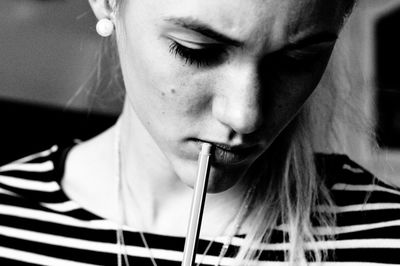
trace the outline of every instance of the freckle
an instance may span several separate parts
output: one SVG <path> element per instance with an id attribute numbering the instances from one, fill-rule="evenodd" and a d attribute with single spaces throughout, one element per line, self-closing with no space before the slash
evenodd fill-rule
<path id="1" fill-rule="evenodd" d="M 160 95 L 165 96 L 165 93 L 163 92 L 160 93 L 162 94 Z"/>
<path id="2" fill-rule="evenodd" d="M 174 94 L 176 93 L 175 89 L 171 89 L 171 93 Z"/>

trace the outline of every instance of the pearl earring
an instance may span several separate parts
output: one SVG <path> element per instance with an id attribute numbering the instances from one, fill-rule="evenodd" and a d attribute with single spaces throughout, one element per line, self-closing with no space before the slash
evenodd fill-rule
<path id="1" fill-rule="evenodd" d="M 98 21 L 96 25 L 96 30 L 99 35 L 103 37 L 108 37 L 112 34 L 114 29 L 114 25 L 112 21 L 111 20 L 107 18 L 103 18 Z"/>

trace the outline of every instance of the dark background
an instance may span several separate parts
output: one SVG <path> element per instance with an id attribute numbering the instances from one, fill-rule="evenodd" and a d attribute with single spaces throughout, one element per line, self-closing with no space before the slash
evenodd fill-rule
<path id="1" fill-rule="evenodd" d="M 376 28 L 376 74 L 378 118 L 377 130 L 378 136 L 378 141 L 381 146 L 391 148 L 400 148 L 400 34 L 399 30 L 400 24 L 400 8 L 397 8 L 383 16 L 377 21 Z"/>

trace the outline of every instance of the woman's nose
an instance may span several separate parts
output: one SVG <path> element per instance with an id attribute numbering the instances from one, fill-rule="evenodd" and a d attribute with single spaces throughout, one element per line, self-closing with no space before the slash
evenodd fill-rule
<path id="1" fill-rule="evenodd" d="M 263 121 L 261 93 L 261 89 L 259 75 L 257 69 L 252 67 L 245 68 L 241 67 L 228 70 L 225 70 L 221 78 L 218 83 L 218 87 L 213 102 L 212 111 L 215 118 L 225 125 L 229 127 L 238 134 L 249 134 L 256 131 L 261 125 Z"/>

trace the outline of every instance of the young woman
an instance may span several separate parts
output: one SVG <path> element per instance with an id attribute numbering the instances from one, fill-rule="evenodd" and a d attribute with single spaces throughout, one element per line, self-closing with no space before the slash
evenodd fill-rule
<path id="1" fill-rule="evenodd" d="M 6 265 L 180 265 L 196 174 L 198 154 L 203 143 L 212 144 L 211 166 L 203 219 L 195 265 L 297 265 L 323 262 L 327 265 L 361 265 L 400 264 L 400 192 L 379 181 L 373 184 L 374 177 L 343 155 L 317 155 L 315 145 L 326 137 L 319 129 L 329 128 L 330 119 L 318 128 L 314 120 L 333 111 L 330 97 L 320 101 L 313 99 L 312 92 L 326 89 L 320 82 L 341 29 L 354 4 L 348 0 L 144 0 L 89 0 L 99 23 L 97 29 L 111 44 L 105 52 L 118 54 L 118 60 L 105 66 L 109 77 L 122 78 L 125 90 L 124 107 L 116 125 L 93 139 L 71 146 L 55 146 L 48 150 L 1 167 L 0 244 L 0 263 Z M 329 88 L 332 95 L 339 93 L 339 88 Z"/>

